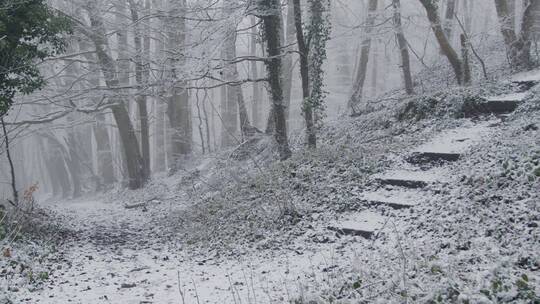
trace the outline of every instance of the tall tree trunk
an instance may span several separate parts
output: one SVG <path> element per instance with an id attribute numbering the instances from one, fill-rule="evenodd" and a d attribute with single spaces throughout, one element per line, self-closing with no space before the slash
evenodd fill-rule
<path id="1" fill-rule="evenodd" d="M 510 29 L 515 33 L 517 33 L 516 28 L 516 4 L 515 2 L 519 0 L 509 0 L 511 1 L 507 1 L 508 13 L 508 24 Z"/>
<path id="2" fill-rule="evenodd" d="M 379 39 L 375 39 L 373 42 L 373 53 L 371 63 L 371 90 L 372 96 L 370 97 L 374 98 L 378 94 L 378 90 L 379 68 L 379 62 L 380 58 L 379 53 Z"/>
<path id="3" fill-rule="evenodd" d="M 456 11 L 457 0 L 448 0 L 447 3 L 445 13 L 444 28 L 444 32 L 446 36 L 450 43 L 451 43 L 452 39 L 454 20 L 454 15 Z"/>
<path id="4" fill-rule="evenodd" d="M 471 84 L 471 70 L 469 60 L 469 53 L 468 51 L 469 43 L 466 38 L 465 34 L 461 34 L 460 37 L 461 46 L 462 50 L 463 74 L 463 82 L 466 86 Z"/>
<path id="5" fill-rule="evenodd" d="M 148 63 L 143 62 L 143 57 L 144 51 L 143 46 L 144 38 L 140 26 L 138 8 L 134 1 L 135 0 L 128 0 L 129 4 L 132 21 L 134 25 L 134 40 L 135 52 L 136 52 L 134 60 L 135 64 L 135 76 L 137 84 L 139 88 L 137 93 L 136 100 L 138 106 L 141 131 L 141 147 L 144 179 L 147 180 L 150 176 L 150 144 L 149 123 L 147 105 L 147 98 L 143 91 L 143 87 L 147 81 L 147 71 L 146 73 Z"/>
<path id="6" fill-rule="evenodd" d="M 500 24 L 502 34 L 507 48 L 507 52 L 511 66 L 517 70 L 529 69 L 532 65 L 530 54 L 532 42 L 531 42 L 533 26 L 538 17 L 538 13 L 540 10 L 540 0 L 529 0 L 527 4 L 525 4 L 523 17 L 520 34 L 516 34 L 512 16 L 516 12 L 512 12 L 506 0 L 495 0 L 495 5 Z"/>
<path id="7" fill-rule="evenodd" d="M 281 74 L 282 63 L 281 60 L 281 46 L 279 34 L 280 28 L 282 23 L 281 19 L 280 6 L 279 0 L 261 1 L 259 5 L 264 13 L 261 17 L 263 24 L 264 37 L 266 38 L 267 55 L 269 58 L 264 61 L 267 69 L 275 126 L 274 136 L 278 146 L 279 155 L 281 160 L 287 160 L 291 155 L 291 151 L 288 142 L 287 128 L 285 116 L 285 112 L 283 102 L 283 92 Z"/>
<path id="8" fill-rule="evenodd" d="M 154 171 L 159 172 L 167 171 L 167 130 L 167 103 L 162 96 L 162 94 L 158 94 L 154 99 L 155 117 L 155 132 L 154 141 L 155 153 L 153 154 L 154 160 Z M 164 64 L 165 39 L 163 33 L 159 32 L 152 37 L 155 42 L 154 45 L 154 54 L 155 60 L 158 64 L 157 69 L 163 71 L 164 69 Z M 163 17 L 165 9 L 162 0 L 152 0 L 152 6 L 157 15 L 152 26 L 156 28 L 166 28 L 166 21 Z"/>
<path id="9" fill-rule="evenodd" d="M 434 0 L 419 0 L 424 7 L 427 13 L 428 20 L 430 21 L 432 29 L 437 40 L 440 48 L 442 52 L 447 58 L 452 67 L 457 80 L 458 84 L 462 84 L 463 75 L 462 68 L 462 63 L 458 55 L 451 45 L 441 25 L 440 18 L 437 11 L 437 7 Z"/>
<path id="10" fill-rule="evenodd" d="M 192 116 L 188 90 L 185 89 L 186 81 L 181 79 L 179 73 L 179 68 L 184 66 L 185 62 L 186 27 L 185 16 L 186 5 L 185 0 L 179 2 L 170 0 L 169 5 L 169 16 L 167 32 L 168 32 L 169 48 L 173 58 L 171 64 L 173 68 L 171 76 L 175 83 L 168 105 L 168 114 L 169 120 L 172 130 L 171 139 L 173 163 L 171 166 L 173 171 L 177 170 L 180 160 L 186 157 L 192 153 L 193 134 L 192 129 Z"/>
<path id="11" fill-rule="evenodd" d="M 519 51 L 517 53 L 519 64 L 523 69 L 528 69 L 532 67 L 533 63 L 531 58 L 531 54 L 532 41 L 536 33 L 537 38 L 539 34 L 538 29 L 539 26 L 538 23 L 540 19 L 540 0 L 529 0 L 524 9 L 523 17 L 521 27 L 520 37 L 517 46 Z"/>
<path id="12" fill-rule="evenodd" d="M 260 119 L 260 115 L 261 95 L 260 86 L 259 82 L 255 81 L 252 85 L 252 122 L 254 127 L 258 126 Z M 251 16 L 251 25 L 250 48 L 250 52 L 252 56 L 257 56 L 257 38 L 258 36 L 255 17 Z M 258 61 L 250 61 L 250 70 L 252 79 L 256 79 L 259 77 L 258 66 Z"/>
<path id="13" fill-rule="evenodd" d="M 283 59 L 283 71 L 282 69 L 283 77 L 283 86 L 284 102 L 286 119 L 287 123 L 290 119 L 290 114 L 292 86 L 293 64 L 293 57 L 294 45 L 297 39 L 296 34 L 296 30 L 294 8 L 293 0 L 288 0 L 287 7 L 286 25 L 281 31 L 284 37 L 283 42 L 285 46 L 285 51 L 288 52 Z"/>
<path id="14" fill-rule="evenodd" d="M 128 185 L 130 189 L 137 189 L 142 187 L 145 183 L 142 160 L 139 148 L 137 137 L 124 102 L 121 98 L 116 97 L 112 100 L 115 104 L 111 109 L 116 122 L 123 147 L 128 175 Z M 92 31 L 84 33 L 93 41 L 95 47 L 98 63 L 105 78 L 106 85 L 109 89 L 118 90 L 119 82 L 117 75 L 117 68 L 114 61 L 108 53 L 108 43 L 105 36 L 105 30 L 102 18 L 97 11 L 96 3 L 92 1 L 87 7 L 91 23 Z"/>
<path id="15" fill-rule="evenodd" d="M 510 14 L 508 3 L 506 0 L 495 0 L 495 5 L 500 24 L 501 32 L 503 36 L 507 50 L 508 57 L 511 65 L 514 66 L 518 63 L 517 35 L 516 35 Z"/>
<path id="16" fill-rule="evenodd" d="M 4 137 L 4 141 L 6 150 L 6 155 L 10 169 L 11 183 L 13 202 L 16 205 L 18 205 L 19 201 L 17 188 L 16 183 L 16 177 L 14 165 L 11 155 L 10 146 L 10 142 L 5 124 L 3 117 L 4 116 L 0 116 L 0 122 L 2 126 L 2 129 Z"/>
<path id="17" fill-rule="evenodd" d="M 303 96 L 302 108 L 306 125 L 307 141 L 310 148 L 316 148 L 316 134 L 313 114 L 313 110 L 309 102 L 310 95 L 309 80 L 309 61 L 308 63 L 309 50 L 305 40 L 302 24 L 302 13 L 300 4 L 300 0 L 293 0 L 294 14 L 294 21 L 296 29 L 297 44 L 300 56 L 300 69 L 302 88 L 302 98 Z"/>
<path id="18" fill-rule="evenodd" d="M 370 50 L 371 46 L 371 37 L 372 29 L 374 25 L 375 17 L 375 13 L 377 9 L 378 0 L 369 0 L 368 14 L 365 26 L 364 35 L 361 46 L 361 52 L 359 62 L 355 76 L 353 87 L 353 92 L 351 97 L 349 101 L 349 106 L 354 114 L 357 110 L 356 107 L 360 102 L 362 98 L 364 85 L 366 77 Z"/>
<path id="19" fill-rule="evenodd" d="M 393 21 L 395 34 L 398 45 L 400 51 L 401 63 L 401 68 L 403 75 L 406 93 L 410 95 L 414 93 L 414 87 L 412 79 L 410 63 L 410 57 L 409 53 L 408 46 L 404 33 L 401 20 L 401 9 L 400 0 L 393 0 L 392 4 L 394 10 Z"/>
<path id="20" fill-rule="evenodd" d="M 112 185 L 117 181 L 114 174 L 113 158 L 112 154 L 110 137 L 107 128 L 106 118 L 104 113 L 96 113 L 94 116 L 95 122 L 92 126 L 96 146 L 97 162 L 97 175 L 99 178 L 96 191 L 100 191 L 104 187 Z M 96 72 L 93 66 L 89 64 L 88 68 L 91 72 L 87 78 L 91 86 L 95 88 L 100 87 L 100 77 L 99 70 Z M 84 56 L 88 62 L 93 62 L 97 60 L 94 54 L 87 52 L 92 51 L 92 47 L 86 41 L 80 41 L 79 49 L 86 52 Z M 98 104 L 100 97 L 96 97 L 92 98 L 93 104 Z"/>
<path id="21" fill-rule="evenodd" d="M 239 86 L 231 85 L 227 85 L 225 88 L 225 99 L 221 111 L 221 115 L 223 120 L 222 141 L 222 146 L 225 147 L 233 145 L 236 143 L 235 138 L 238 132 L 238 111 L 240 110 L 238 105 L 241 92 L 239 90 Z M 226 22 L 224 36 L 224 44 L 222 54 L 224 63 L 223 72 L 223 77 L 226 82 L 234 82 L 238 80 L 236 64 L 231 62 L 236 58 L 236 41 L 237 37 L 236 28 L 236 22 L 231 16 L 231 10 L 227 7 L 223 7 L 223 13 L 228 19 Z"/>
<path id="22" fill-rule="evenodd" d="M 282 75 L 283 91 L 286 121 L 289 121 L 292 91 L 292 85 L 293 63 L 291 52 L 295 50 L 292 44 L 296 43 L 296 37 L 295 32 L 296 32 L 294 16 L 294 7 L 293 0 L 288 0 L 287 9 L 286 23 L 280 32 L 280 38 L 281 42 L 284 47 L 287 54 L 284 55 L 282 65 Z M 271 110 L 267 122 L 266 133 L 269 134 L 273 132 L 275 126 L 272 109 Z M 282 21 L 283 19 L 283 15 L 280 11 Z"/>
<path id="23" fill-rule="evenodd" d="M 474 5 L 475 1 L 471 0 L 464 0 L 464 10 L 465 18 L 464 16 L 465 22 L 465 29 L 469 36 L 470 34 L 471 36 L 473 30 L 472 25 L 473 27 L 472 17 L 474 9 Z"/>
<path id="24" fill-rule="evenodd" d="M 69 175 L 65 161 L 65 156 L 66 154 L 62 145 L 54 136 L 51 132 L 46 138 L 47 145 L 49 149 L 49 161 L 51 165 L 51 178 L 59 180 L 58 181 L 57 187 L 55 195 L 59 195 L 63 198 L 69 197 L 71 193 L 71 187 L 70 182 Z"/>
<path id="25" fill-rule="evenodd" d="M 66 144 L 67 148 L 67 153 L 66 158 L 71 177 L 72 184 L 73 190 L 71 194 L 73 198 L 81 197 L 82 193 L 81 176 L 82 176 L 81 169 L 81 160 L 78 155 L 77 148 L 79 147 L 78 140 L 74 133 L 74 129 L 67 132 Z M 73 124 L 73 120 L 68 116 L 68 122 Z M 75 127 L 71 126 L 72 129 Z"/>
<path id="26" fill-rule="evenodd" d="M 236 107 L 238 111 L 238 116 L 240 123 L 240 129 L 241 133 L 244 138 L 251 137 L 254 133 L 254 129 L 250 123 L 241 85 L 231 85 L 227 86 L 227 110 L 231 110 Z M 237 64 L 232 62 L 236 59 L 237 55 L 236 48 L 237 35 L 236 28 L 236 24 L 234 20 L 229 20 L 226 34 L 225 47 L 225 79 L 226 81 L 238 83 L 239 79 Z M 227 124 L 229 136 L 236 134 L 237 122 L 236 112 L 231 111 L 226 113 L 228 117 L 223 117 L 226 119 L 231 121 Z M 232 105 L 236 103 L 235 107 Z"/>

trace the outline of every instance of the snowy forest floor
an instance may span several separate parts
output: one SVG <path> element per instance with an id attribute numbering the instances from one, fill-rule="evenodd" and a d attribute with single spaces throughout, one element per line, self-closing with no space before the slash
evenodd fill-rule
<path id="1" fill-rule="evenodd" d="M 540 229 L 540 182 L 536 175 L 540 164 L 539 136 L 540 106 L 538 88 L 515 112 L 504 118 L 486 117 L 474 120 L 455 117 L 448 105 L 465 96 L 486 93 L 457 90 L 416 99 L 413 111 L 408 100 L 395 107 L 387 106 L 359 117 L 329 124 L 325 129 L 318 152 L 299 152 L 288 162 L 272 163 L 261 148 L 255 156 L 242 160 L 215 157 L 176 175 L 158 178 L 141 191 L 118 190 L 102 195 L 73 201 L 43 202 L 59 224 L 58 235 L 49 242 L 33 239 L 14 243 L 10 256 L 0 259 L 1 275 L 0 291 L 5 292 L 3 301 L 9 303 L 379 303 L 425 302 L 432 303 L 535 303 L 540 293 Z M 388 206 L 368 204 L 362 195 L 376 189 L 397 190 L 375 182 L 377 174 L 407 166 L 403 158 L 425 143 L 437 144 L 436 138 L 443 132 L 477 125 L 487 128 L 464 152 L 458 161 L 433 168 L 438 181 L 421 190 L 422 202 L 409 208 L 396 210 Z M 327 227 L 365 210 L 376 213 L 388 220 L 370 241 L 360 236 L 338 234 Z M 493 85 L 497 94 L 512 93 Z M 142 202 L 144 206 L 124 208 Z"/>

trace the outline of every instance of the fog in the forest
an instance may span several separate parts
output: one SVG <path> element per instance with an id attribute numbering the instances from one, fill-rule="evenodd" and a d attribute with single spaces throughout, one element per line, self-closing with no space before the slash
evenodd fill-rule
<path id="1" fill-rule="evenodd" d="M 38 63 L 47 83 L 44 88 L 26 96 L 19 96 L 5 119 L 10 140 L 17 187 L 23 190 L 38 183 L 38 197 L 75 197 L 120 186 L 137 188 L 153 177 L 187 168 L 193 160 L 202 156 L 221 157 L 217 152 L 235 148 L 248 136 L 242 128 L 247 123 L 252 132 L 273 132 L 274 124 L 269 117 L 272 102 L 268 92 L 267 73 L 263 60 L 267 52 L 261 21 L 245 1 L 226 1 L 104 0 L 76 1 L 51 1 L 50 5 L 69 16 L 75 26 L 69 35 L 66 53 Z M 456 79 L 447 77 L 450 67 L 437 42 L 420 1 L 401 1 L 401 10 L 395 8 L 396 1 L 332 0 L 323 17 L 330 31 L 327 43 L 327 59 L 323 65 L 323 104 L 316 114 L 315 129 L 351 113 L 351 96 L 355 96 L 355 112 L 369 109 L 374 99 L 404 87 L 403 48 L 407 54 L 415 92 L 420 94 L 429 86 L 453 86 Z M 437 9 L 448 40 L 459 54 L 461 48 L 460 37 L 465 34 L 474 53 L 469 56 L 473 66 L 473 78 L 483 79 L 480 59 L 492 74 L 504 58 L 504 46 L 494 1 L 443 0 Z M 292 5 L 292 1 L 283 1 L 281 27 L 277 29 L 281 44 L 283 102 L 290 145 L 305 143 L 305 121 L 302 112 L 302 88 Z M 0 178 L 0 197 L 9 198 L 11 193 L 10 171 L 2 148 Z M 523 1 L 509 1 L 513 13 L 510 23 L 516 33 L 520 32 Z M 308 4 L 302 1 L 303 24 L 307 33 L 310 15 Z M 395 12 L 401 13 L 402 47 L 396 33 Z"/>

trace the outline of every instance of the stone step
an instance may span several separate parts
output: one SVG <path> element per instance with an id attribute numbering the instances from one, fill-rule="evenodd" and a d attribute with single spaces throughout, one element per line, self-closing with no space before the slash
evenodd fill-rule
<path id="1" fill-rule="evenodd" d="M 327 227 L 330 230 L 335 231 L 340 234 L 360 236 L 366 238 L 370 238 L 383 228 L 386 221 L 385 217 L 377 213 L 370 211 L 365 211 L 357 213 L 346 215 L 343 219 L 337 221 L 331 225 Z"/>
<path id="2" fill-rule="evenodd" d="M 520 92 L 524 92 L 529 90 L 540 83 L 539 81 L 533 80 L 518 80 L 516 81 L 512 81 L 513 84 L 518 87 L 518 88 Z"/>
<path id="3" fill-rule="evenodd" d="M 378 174 L 373 177 L 381 184 L 384 185 L 388 185 L 397 186 L 416 189 L 426 187 L 427 185 L 432 183 L 446 181 L 447 170 L 440 168 L 434 168 L 424 171 L 402 170 L 394 170 L 386 172 L 382 174 Z"/>
<path id="4" fill-rule="evenodd" d="M 463 104 L 463 111 L 466 117 L 472 117 L 484 114 L 507 114 L 513 112 L 524 99 L 528 96 L 529 92 L 517 92 L 515 93 L 485 97 L 483 96 L 484 102 L 471 102 Z"/>
<path id="5" fill-rule="evenodd" d="M 366 201 L 370 204 L 379 205 L 385 205 L 395 209 L 399 209 L 408 208 L 412 207 L 426 200 L 426 192 L 417 191 L 413 190 L 385 190 L 383 189 L 372 192 L 367 192 L 362 194 L 361 198 Z"/>
<path id="6" fill-rule="evenodd" d="M 471 146 L 479 142 L 488 135 L 492 131 L 489 126 L 493 121 L 487 121 L 478 123 L 476 122 L 465 120 L 460 127 L 443 131 L 441 133 L 412 151 L 412 153 L 404 159 L 408 162 L 414 164 L 435 163 L 456 161 L 460 158 L 462 154 L 466 153 Z"/>
<path id="7" fill-rule="evenodd" d="M 424 164 L 431 163 L 452 162 L 457 161 L 461 155 L 460 153 L 456 153 L 428 152 L 414 152 L 404 159 L 411 164 Z"/>
<path id="8" fill-rule="evenodd" d="M 513 75 L 510 80 L 512 83 L 518 85 L 521 90 L 525 91 L 529 90 L 536 85 L 540 84 L 540 69 L 534 69 L 536 70 L 527 71 L 518 73 Z"/>

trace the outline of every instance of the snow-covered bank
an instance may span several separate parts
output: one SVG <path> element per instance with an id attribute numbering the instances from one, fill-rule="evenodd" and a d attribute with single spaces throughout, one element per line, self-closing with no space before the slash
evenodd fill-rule
<path id="1" fill-rule="evenodd" d="M 374 111 L 363 116 L 333 123 L 326 128 L 324 141 L 317 152 L 297 153 L 291 160 L 280 163 L 263 162 L 264 155 L 245 160 L 221 159 L 207 160 L 179 175 L 157 179 L 144 190 L 116 192 L 84 201 L 62 202 L 48 207 L 60 214 L 71 233 L 37 264 L 33 282 L 28 283 L 28 272 L 20 272 L 21 264 L 9 264 L 25 255 L 25 247 L 14 248 L 12 258 L 3 260 L 2 288 L 13 303 L 292 303 L 358 303 L 372 302 L 385 303 L 419 302 L 424 303 L 534 303 L 540 292 L 540 262 L 537 254 L 540 250 L 540 182 L 537 171 L 540 166 L 539 101 L 535 92 L 515 113 L 502 117 L 456 118 L 442 101 L 421 119 L 398 119 L 392 110 Z M 385 218 L 371 240 L 329 229 L 362 212 L 371 212 Z M 400 209 L 388 204 L 389 195 L 397 205 L 406 191 L 396 186 L 379 184 L 388 172 L 400 173 L 402 179 L 422 178 L 426 185 L 414 191 L 423 199 Z M 460 153 L 456 161 L 417 166 L 405 161 L 412 152 Z M 385 191 L 386 197 L 372 197 L 376 191 Z M 434 176 L 425 178 L 428 166 Z"/>

